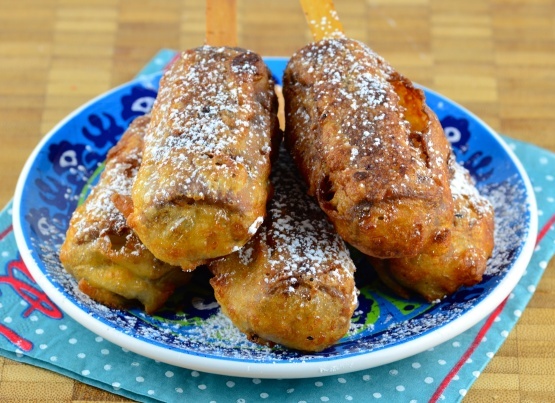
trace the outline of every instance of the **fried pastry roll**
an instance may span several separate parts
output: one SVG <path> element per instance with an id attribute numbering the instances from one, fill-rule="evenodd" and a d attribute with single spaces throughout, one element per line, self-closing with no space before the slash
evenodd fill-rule
<path id="1" fill-rule="evenodd" d="M 472 178 L 464 167 L 455 162 L 454 157 L 451 164 L 452 176 L 450 183 L 455 210 L 451 241 L 447 252 L 439 255 L 425 253 L 412 258 L 388 259 L 383 260 L 371 258 L 371 262 L 382 281 L 398 294 L 408 299 L 410 293 L 417 293 L 429 301 L 439 300 L 453 293 L 462 286 L 471 286 L 480 282 L 494 247 L 494 214 L 492 205 L 485 197 L 481 196 L 475 186 Z"/>
<path id="2" fill-rule="evenodd" d="M 217 48 L 205 46 L 183 52 L 161 79 L 159 92 L 151 113 L 152 120 L 145 136 L 143 160 L 132 190 L 132 213 L 127 217 L 129 224 L 152 253 L 165 262 L 190 270 L 211 259 L 228 254 L 242 247 L 254 234 L 263 221 L 270 188 L 271 154 L 281 139 L 277 117 L 277 101 L 270 72 L 260 56 L 252 52 L 236 48 Z"/>
<path id="3" fill-rule="evenodd" d="M 285 142 L 309 187 L 309 194 L 315 196 L 343 239 L 368 255 L 384 258 L 414 256 L 424 250 L 442 251 L 447 248 L 453 216 L 452 198 L 449 187 L 448 159 L 450 154 L 450 146 L 436 115 L 426 106 L 424 93 L 363 44 L 347 38 L 322 40 L 308 45 L 296 53 L 290 60 L 284 74 L 285 113 L 286 117 Z"/>
<path id="4" fill-rule="evenodd" d="M 357 291 L 354 280 L 355 267 L 343 241 L 336 233 L 317 204 L 307 196 L 302 180 L 296 175 L 289 157 L 285 155 L 289 164 L 279 160 L 274 175 L 275 195 L 269 204 L 267 217 L 255 236 L 241 250 L 208 264 L 214 276 L 210 281 L 222 310 L 231 320 L 251 341 L 267 345 L 279 344 L 294 349 L 306 351 L 320 351 L 333 344 L 346 334 L 350 326 L 350 320 L 357 303 Z"/>
<path id="5" fill-rule="evenodd" d="M 185 284 L 189 281 L 191 274 L 183 272 L 180 267 L 172 266 L 157 259 L 150 253 L 128 226 L 123 215 L 116 207 L 113 201 L 116 197 L 129 195 L 133 180 L 140 164 L 144 133 L 149 121 L 149 117 L 140 117 L 135 119 L 121 139 L 108 153 L 104 170 L 97 185 L 93 189 L 83 204 L 77 207 L 71 218 L 65 241 L 61 247 L 60 259 L 66 270 L 78 280 L 79 289 L 96 301 L 113 308 L 127 308 L 139 300 L 147 313 L 152 313 L 162 306 L 177 286 Z"/>

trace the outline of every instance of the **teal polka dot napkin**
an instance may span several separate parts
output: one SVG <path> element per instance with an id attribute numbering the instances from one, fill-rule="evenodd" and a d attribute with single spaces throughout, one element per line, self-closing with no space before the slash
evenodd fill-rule
<path id="1" fill-rule="evenodd" d="M 391 402 L 460 401 L 511 331 L 531 297 L 555 249 L 555 232 L 552 227 L 555 215 L 555 193 L 554 178 L 555 154 L 529 144 L 505 138 L 525 167 L 531 179 L 537 197 L 539 221 L 538 243 L 528 269 L 510 296 L 492 314 L 464 333 L 441 345 L 409 358 L 379 367 L 357 372 L 320 378 L 275 380 L 214 375 L 171 366 L 136 354 L 111 343 L 92 333 L 60 311 L 34 282 L 22 261 L 14 240 L 11 222 L 11 202 L 0 214 L 0 355 L 54 371 L 83 382 L 138 401 L 151 402 L 193 401 L 198 402 L 327 402 L 362 401 Z M 158 71 L 165 66 L 175 54 L 169 50 L 163 50 L 143 69 L 142 74 Z"/>

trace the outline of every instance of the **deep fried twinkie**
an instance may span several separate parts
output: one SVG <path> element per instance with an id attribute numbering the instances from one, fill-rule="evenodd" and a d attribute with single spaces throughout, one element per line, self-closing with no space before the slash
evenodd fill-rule
<path id="1" fill-rule="evenodd" d="M 383 260 L 372 258 L 370 260 L 382 281 L 398 294 L 407 298 L 411 293 L 419 294 L 429 301 L 439 300 L 453 293 L 462 286 L 472 286 L 480 282 L 494 247 L 494 212 L 491 203 L 484 197 L 480 195 L 474 184 L 473 180 L 466 169 L 453 160 L 450 164 L 452 176 L 450 181 L 455 211 L 451 241 L 447 253 L 438 254 L 424 253 L 412 258 L 388 259 Z"/>
<path id="2" fill-rule="evenodd" d="M 308 197 L 301 179 L 297 176 L 287 155 L 282 155 L 284 160 L 279 160 L 273 176 L 275 194 L 269 205 L 267 218 L 256 234 L 241 250 L 208 264 L 215 277 L 210 280 L 222 310 L 249 339 L 260 344 L 278 344 L 302 351 L 320 351 L 333 344 L 345 335 L 350 325 L 350 320 L 357 303 L 357 292 L 354 280 L 355 267 L 343 242 L 316 203 Z"/>
<path id="3" fill-rule="evenodd" d="M 78 280 L 79 289 L 96 301 L 113 308 L 126 308 L 138 301 L 143 305 L 146 312 L 151 313 L 161 307 L 177 287 L 188 282 L 191 274 L 185 273 L 178 267 L 172 266 L 157 259 L 148 251 L 128 226 L 123 215 L 116 207 L 113 201 L 115 198 L 128 196 L 141 159 L 143 136 L 149 121 L 150 117 L 140 117 L 135 119 L 121 139 L 108 153 L 104 170 L 97 185 L 93 189 L 83 204 L 76 209 L 71 218 L 65 241 L 60 251 L 60 259 L 66 270 Z"/>
<path id="4" fill-rule="evenodd" d="M 424 251 L 441 251 L 447 249 L 453 217 L 453 209 L 447 164 L 450 153 L 450 147 L 436 115 L 426 106 L 423 92 L 396 71 L 384 60 L 360 42 L 345 38 L 323 40 L 307 45 L 291 57 L 284 75 L 285 113 L 286 117 L 285 142 L 309 187 L 309 194 L 315 196 L 343 239 L 368 255 L 383 258 L 414 256 Z"/>
<path id="5" fill-rule="evenodd" d="M 132 212 L 128 217 L 129 224 L 152 253 L 161 260 L 190 271 L 201 264 L 239 249 L 252 237 L 264 219 L 270 187 L 271 155 L 280 138 L 277 116 L 277 101 L 270 72 L 259 55 L 248 50 L 204 46 L 183 52 L 161 79 L 159 92 L 151 113 L 152 120 L 146 134 L 143 158 L 132 192 Z"/>

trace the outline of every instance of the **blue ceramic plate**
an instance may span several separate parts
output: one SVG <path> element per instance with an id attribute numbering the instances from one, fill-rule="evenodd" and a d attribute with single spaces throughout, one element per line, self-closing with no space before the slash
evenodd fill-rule
<path id="1" fill-rule="evenodd" d="M 82 201 L 98 174 L 108 149 L 115 144 L 132 119 L 149 111 L 155 97 L 160 75 L 154 75 L 119 87 L 91 101 L 67 117 L 46 136 L 31 155 L 20 177 L 14 200 L 14 228 L 19 249 L 26 264 L 37 282 L 59 307 L 81 324 L 108 340 L 137 353 L 174 365 L 218 374 L 274 378 L 297 378 L 343 373 L 380 365 L 401 359 L 433 347 L 465 331 L 487 315 L 504 300 L 519 280 L 532 255 L 537 228 L 535 199 L 529 180 L 519 161 L 499 137 L 475 116 L 442 96 L 426 90 L 428 103 L 438 116 L 459 160 L 473 175 L 481 192 L 489 197 L 496 209 L 496 247 L 482 284 L 462 290 L 436 305 L 417 300 L 402 300 L 389 293 L 374 277 L 364 261 L 354 254 L 358 270 L 357 284 L 361 291 L 360 304 L 353 317 L 351 331 L 334 346 L 322 352 L 308 355 L 278 347 L 270 349 L 250 343 L 221 313 L 207 281 L 208 275 L 199 270 L 193 282 L 169 301 L 166 308 L 154 316 L 147 316 L 139 310 L 123 311 L 109 309 L 94 302 L 79 291 L 74 280 L 61 266 L 58 254 L 73 210 Z M 266 59 L 279 83 L 286 59 Z"/>

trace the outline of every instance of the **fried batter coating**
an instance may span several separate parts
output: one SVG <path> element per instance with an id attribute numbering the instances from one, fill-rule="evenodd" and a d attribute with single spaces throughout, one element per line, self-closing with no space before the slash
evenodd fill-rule
<path id="1" fill-rule="evenodd" d="M 113 199 L 130 194 L 132 182 L 140 165 L 144 132 L 150 119 L 148 116 L 135 119 L 121 139 L 108 153 L 104 170 L 99 181 L 82 205 L 78 206 L 71 218 L 65 241 L 60 251 L 60 259 L 66 270 L 78 280 L 80 290 L 95 300 L 112 308 L 122 309 L 132 306 L 137 299 L 143 306 L 146 312 L 151 313 L 161 307 L 178 286 L 186 284 L 192 275 L 184 272 L 178 267 L 169 265 L 155 258 L 145 247 L 128 226 L 124 217 L 114 204 Z"/>
<path id="2" fill-rule="evenodd" d="M 426 106 L 424 93 L 363 44 L 347 38 L 327 39 L 307 45 L 291 58 L 284 74 L 284 91 L 286 121 L 285 142 L 309 187 L 309 194 L 316 197 L 320 206 L 326 213 L 343 239 L 368 255 L 384 258 L 414 256 L 424 250 L 442 251 L 447 248 L 453 216 L 453 209 L 447 164 L 451 148 L 436 115 Z"/>
<path id="3" fill-rule="evenodd" d="M 143 161 L 132 190 L 133 211 L 128 217 L 129 224 L 152 253 L 161 260 L 190 270 L 211 259 L 228 254 L 240 248 L 252 237 L 263 220 L 269 192 L 272 151 L 281 140 L 277 116 L 277 102 L 270 73 L 260 56 L 252 52 L 236 48 L 217 48 L 205 46 L 183 52 L 161 80 L 159 92 L 151 113 L 152 121 L 146 134 Z"/>
<path id="4" fill-rule="evenodd" d="M 451 164 L 452 173 L 451 186 L 455 211 L 451 242 L 447 253 L 436 255 L 425 253 L 412 258 L 392 259 L 383 260 L 372 258 L 370 260 L 382 281 L 398 294 L 406 298 L 414 292 L 422 296 L 429 301 L 439 300 L 453 293 L 462 286 L 471 286 L 480 282 L 494 247 L 494 214 L 492 205 L 487 199 L 479 194 L 470 175 L 467 170 L 455 162 L 454 158 Z"/>
<path id="5" fill-rule="evenodd" d="M 278 161 L 273 177 L 275 188 L 275 197 L 269 202 L 267 218 L 254 237 L 239 251 L 210 263 L 209 268 L 215 276 L 210 280 L 222 310 L 249 339 L 260 344 L 272 345 L 276 343 L 294 349 L 305 351 L 320 351 L 333 344 L 345 335 L 350 326 L 350 320 L 357 303 L 357 292 L 354 281 L 355 266 L 343 241 L 337 235 L 317 204 L 307 196 L 302 181 L 296 174 L 288 154 L 282 156 L 289 162 Z"/>

